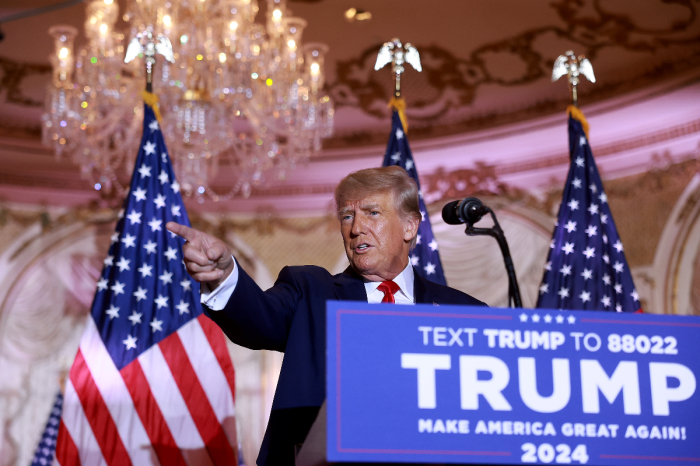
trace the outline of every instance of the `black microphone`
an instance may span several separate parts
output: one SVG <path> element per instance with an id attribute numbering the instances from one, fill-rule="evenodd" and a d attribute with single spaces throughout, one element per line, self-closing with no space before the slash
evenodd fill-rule
<path id="1" fill-rule="evenodd" d="M 470 224 L 477 223 L 485 214 L 489 212 L 489 208 L 482 203 L 479 199 L 472 197 L 461 200 L 453 201 L 447 204 L 443 207 L 442 214 L 443 219 L 447 224 L 456 225 L 465 223 Z"/>

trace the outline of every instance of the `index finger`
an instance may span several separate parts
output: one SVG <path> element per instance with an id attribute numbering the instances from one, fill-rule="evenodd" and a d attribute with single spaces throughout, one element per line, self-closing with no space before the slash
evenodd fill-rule
<path id="1" fill-rule="evenodd" d="M 197 231 L 189 227 L 171 221 L 166 224 L 166 229 L 175 234 L 183 238 L 187 241 L 192 241 L 196 239 L 196 235 Z"/>

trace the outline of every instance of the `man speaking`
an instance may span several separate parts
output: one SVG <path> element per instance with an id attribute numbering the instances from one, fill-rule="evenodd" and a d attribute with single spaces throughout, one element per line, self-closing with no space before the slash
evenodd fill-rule
<path id="1" fill-rule="evenodd" d="M 425 280 L 415 272 L 409 261 L 409 252 L 415 243 L 421 216 L 416 185 L 403 168 L 393 166 L 363 170 L 347 175 L 336 188 L 335 197 L 343 242 L 350 265 L 343 273 L 334 276 L 318 266 L 296 266 L 283 268 L 274 286 L 265 292 L 238 266 L 229 247 L 214 236 L 171 222 L 167 224 L 167 229 L 187 240 L 183 248 L 185 265 L 193 278 L 202 284 L 202 302 L 209 315 L 234 343 L 253 349 L 265 349 L 285 352 L 284 359 L 268 425 L 257 462 L 259 466 L 294 465 L 294 446 L 303 442 L 325 398 L 325 313 L 327 300 L 378 302 L 405 304 L 417 303 L 483 305 L 480 301 L 460 291 Z"/>

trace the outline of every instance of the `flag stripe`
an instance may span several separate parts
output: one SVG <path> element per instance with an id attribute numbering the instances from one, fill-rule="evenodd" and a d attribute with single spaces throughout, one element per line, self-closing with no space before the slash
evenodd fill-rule
<path id="1" fill-rule="evenodd" d="M 221 423 L 227 418 L 235 415 L 232 395 L 226 377 L 200 324 L 200 320 L 196 319 L 181 327 L 178 331 L 184 349 L 201 385 L 205 392 L 210 404 L 214 409 L 217 419 Z"/>
<path id="2" fill-rule="evenodd" d="M 138 359 L 121 369 L 121 374 L 133 400 L 137 412 L 147 432 L 153 448 L 161 465 L 167 465 L 186 466 L 184 459 L 166 423 L 155 399 L 152 394 L 147 380 Z"/>
<path id="3" fill-rule="evenodd" d="M 135 409 L 132 398 L 120 373 L 106 349 L 92 318 L 89 318 L 80 344 L 80 349 L 92 378 L 96 385 L 115 425 L 126 450 L 133 463 L 140 466 L 152 464 L 151 454 L 148 448 L 143 447 L 149 444 L 150 440 L 138 416 L 134 416 Z"/>
<path id="4" fill-rule="evenodd" d="M 59 463 L 64 466 L 80 466 L 81 464 L 78 450 L 73 440 L 67 430 L 63 421 L 61 421 L 59 425 L 59 429 L 57 441 L 57 445 L 61 445 L 61 449 L 57 447 L 57 454 L 56 458 Z"/>
<path id="5" fill-rule="evenodd" d="M 81 350 L 79 350 L 70 372 L 70 378 L 84 411 L 85 415 L 99 446 L 106 463 L 111 466 L 132 465 L 131 460 L 119 435 L 117 428 L 88 368 Z"/>
<path id="6" fill-rule="evenodd" d="M 65 425 L 68 434 L 78 448 L 81 463 L 92 466 L 102 466 L 106 465 L 102 452 L 93 432 L 86 416 L 75 388 L 69 378 L 66 382 L 62 415 L 62 421 Z M 61 455 L 60 444 L 57 448 L 57 455 Z"/>
<path id="7" fill-rule="evenodd" d="M 198 319 L 202 328 L 223 371 L 231 391 L 232 397 L 235 403 L 235 374 L 231 358 L 228 352 L 227 346 L 224 335 L 220 328 L 209 318 L 202 313 Z"/>
<path id="8" fill-rule="evenodd" d="M 224 430 L 217 420 L 216 414 L 210 404 L 206 394 L 185 350 L 178 331 L 170 337 L 160 342 L 159 344 L 164 357 L 169 366 L 178 369 L 172 371 L 175 380 L 210 455 L 215 464 L 235 464 L 236 459 L 233 450 L 226 437 Z"/>
<path id="9" fill-rule="evenodd" d="M 174 379 L 171 371 L 161 351 L 160 346 L 156 345 L 138 358 L 140 364 L 151 389 L 151 392 L 159 407 L 166 423 L 177 444 L 183 449 L 204 448 L 204 442 L 201 437 L 187 406 Z M 177 338 L 177 335 L 172 335 L 167 338 Z"/>

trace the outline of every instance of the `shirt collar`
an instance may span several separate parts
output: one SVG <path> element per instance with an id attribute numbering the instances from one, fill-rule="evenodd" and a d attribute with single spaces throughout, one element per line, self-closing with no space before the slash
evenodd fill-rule
<path id="1" fill-rule="evenodd" d="M 392 280 L 399 286 L 401 292 L 408 298 L 414 302 L 414 281 L 415 279 L 412 264 L 409 262 L 404 270 Z M 381 283 L 382 282 L 375 282 L 369 281 L 363 278 L 366 290 L 368 295 L 376 290 Z"/>

